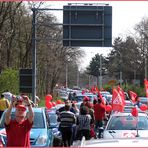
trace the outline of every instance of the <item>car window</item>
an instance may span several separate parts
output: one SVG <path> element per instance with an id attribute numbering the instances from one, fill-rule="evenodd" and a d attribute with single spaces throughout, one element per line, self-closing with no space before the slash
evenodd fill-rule
<path id="1" fill-rule="evenodd" d="M 51 126 L 57 126 L 58 124 L 57 119 L 57 115 L 55 114 L 48 114 L 49 120 L 50 127 Z"/>
<path id="2" fill-rule="evenodd" d="M 145 116 L 139 116 L 138 119 L 138 123 L 137 120 L 135 117 L 131 116 L 113 116 L 109 122 L 107 128 L 107 130 L 136 130 L 138 126 L 139 131 L 140 130 L 144 130 L 142 129 L 148 130 L 148 118 Z"/>
<path id="3" fill-rule="evenodd" d="M 43 114 L 39 112 L 35 112 L 34 115 L 35 113 L 34 117 L 34 121 L 32 129 L 33 128 L 45 128 L 45 124 L 43 116 Z M 4 115 L 1 120 L 0 123 L 0 128 L 4 128 L 4 116 L 6 115 Z M 14 116 L 14 111 L 11 115 L 11 118 L 14 119 L 15 115 Z"/>

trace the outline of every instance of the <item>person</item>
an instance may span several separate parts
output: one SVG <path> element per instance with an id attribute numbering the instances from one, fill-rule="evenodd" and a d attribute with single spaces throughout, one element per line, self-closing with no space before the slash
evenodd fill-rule
<path id="1" fill-rule="evenodd" d="M 0 104 L 0 119 L 3 113 L 10 105 L 9 101 L 7 101 L 9 100 L 5 98 L 3 93 L 2 95 L 1 93 Z"/>
<path id="2" fill-rule="evenodd" d="M 80 109 L 80 114 L 81 115 L 77 116 L 77 127 L 78 125 L 77 130 L 77 135 L 76 133 L 77 140 L 82 140 L 83 135 L 87 141 L 88 140 L 91 138 L 90 131 L 91 119 L 92 121 L 90 114 L 89 115 L 89 111 L 88 107 L 84 106 L 83 105 Z"/>
<path id="3" fill-rule="evenodd" d="M 71 108 L 70 112 L 71 110 L 74 114 L 78 115 L 79 114 L 79 110 L 76 104 L 77 103 L 72 102 Z"/>
<path id="4" fill-rule="evenodd" d="M 106 108 L 104 104 L 103 104 L 101 99 L 98 99 L 98 100 L 97 104 L 94 105 L 94 109 L 95 123 L 95 128 L 96 132 L 99 127 L 99 133 L 98 137 L 100 140 L 103 130 L 103 124 L 105 123 L 103 123 L 106 116 Z"/>
<path id="5" fill-rule="evenodd" d="M 13 101 L 11 101 L 11 103 L 5 114 L 5 126 L 7 138 L 7 147 L 30 147 L 30 131 L 32 127 L 34 119 L 34 113 L 31 104 L 29 102 L 29 98 L 26 96 L 22 96 L 24 100 L 23 100 L 22 104 L 17 102 L 16 97 L 13 97 Z M 14 108 L 15 106 L 15 115 L 14 119 L 11 118 L 11 114 L 13 106 Z M 26 107 L 28 107 L 28 112 L 26 111 L 27 109 Z"/>
<path id="6" fill-rule="evenodd" d="M 65 111 L 62 111 L 59 116 L 58 120 L 60 123 L 59 127 L 62 135 L 62 140 L 65 148 L 66 147 L 70 147 L 72 145 L 73 141 L 72 142 L 73 138 L 73 134 L 74 136 L 73 130 L 73 126 L 77 125 L 76 124 L 76 118 L 75 114 L 70 111 L 70 104 L 66 104 L 65 107 Z"/>
<path id="7" fill-rule="evenodd" d="M 135 106 L 137 106 L 139 109 L 142 104 L 140 101 L 140 98 L 137 96 L 135 99 L 134 107 Z"/>

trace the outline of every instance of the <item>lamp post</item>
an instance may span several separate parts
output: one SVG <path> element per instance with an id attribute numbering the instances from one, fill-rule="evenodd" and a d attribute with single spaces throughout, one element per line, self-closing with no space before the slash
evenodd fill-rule
<path id="1" fill-rule="evenodd" d="M 66 74 L 65 76 L 67 77 L 65 77 L 66 81 L 65 87 L 67 88 L 68 86 L 68 66 L 66 62 L 66 72 L 65 70 Z"/>
<path id="2" fill-rule="evenodd" d="M 144 65 L 145 69 L 144 67 L 145 71 L 145 79 L 147 79 L 147 56 L 146 58 L 147 54 L 147 51 L 145 49 L 145 58 L 144 56 L 145 60 L 145 67 Z"/>
<path id="3" fill-rule="evenodd" d="M 77 66 L 77 87 L 79 87 L 79 68 Z"/>
<path id="4" fill-rule="evenodd" d="M 146 33 L 145 34 L 145 30 L 143 30 L 142 33 L 144 35 L 143 39 L 143 43 L 144 57 L 144 64 L 145 62 L 144 67 L 145 75 L 145 79 L 147 79 L 147 49 L 145 47 L 145 38 L 148 39 L 148 37 Z"/>
<path id="5" fill-rule="evenodd" d="M 100 82 L 100 91 L 102 88 L 102 53 L 100 56 L 100 80 L 99 78 Z"/>

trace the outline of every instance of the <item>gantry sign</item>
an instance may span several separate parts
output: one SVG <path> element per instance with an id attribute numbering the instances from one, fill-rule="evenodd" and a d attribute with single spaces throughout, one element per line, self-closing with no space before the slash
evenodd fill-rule
<path id="1" fill-rule="evenodd" d="M 63 23 L 61 24 L 54 24 L 54 23 L 51 25 L 62 25 L 63 27 L 63 46 L 68 46 L 73 47 L 71 46 L 86 47 L 111 47 L 112 45 L 112 7 L 107 4 L 100 4 L 96 3 L 96 4 L 75 3 L 71 3 L 62 7 L 64 8 L 62 9 L 58 9 L 36 8 L 32 8 L 33 15 L 32 28 L 33 26 L 32 37 L 32 88 L 31 86 L 32 90 L 31 89 L 33 101 L 35 102 L 36 90 L 36 39 L 37 41 L 36 32 L 36 27 L 38 23 L 36 19 L 37 12 L 40 11 L 52 11 L 50 10 L 59 11 L 63 11 Z"/>
<path id="2" fill-rule="evenodd" d="M 63 7 L 63 46 L 81 46 L 88 47 L 86 46 L 93 47 L 111 47 L 112 45 L 112 7 L 106 4 L 101 5 L 99 4 L 70 4 L 68 5 Z"/>

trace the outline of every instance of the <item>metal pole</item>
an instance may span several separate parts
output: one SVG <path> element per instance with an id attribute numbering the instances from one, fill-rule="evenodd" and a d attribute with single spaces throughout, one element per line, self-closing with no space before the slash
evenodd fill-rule
<path id="1" fill-rule="evenodd" d="M 34 8 L 32 10 L 33 14 L 32 27 L 33 27 L 32 30 L 33 28 L 32 33 L 32 99 L 35 104 L 36 104 L 36 9 Z"/>
<path id="2" fill-rule="evenodd" d="M 79 87 L 79 70 L 78 68 L 77 75 L 77 87 Z"/>
<path id="3" fill-rule="evenodd" d="M 89 76 L 89 90 L 90 88 L 90 74 Z"/>
<path id="4" fill-rule="evenodd" d="M 122 71 L 120 71 L 120 87 L 122 84 L 122 80 L 123 82 L 122 77 Z"/>
<path id="5" fill-rule="evenodd" d="M 66 86 L 65 86 L 67 89 L 68 85 L 68 81 L 67 83 L 68 79 L 68 67 L 66 62 Z"/>
<path id="6" fill-rule="evenodd" d="M 100 55 L 100 91 L 102 88 L 102 55 Z"/>
<path id="7" fill-rule="evenodd" d="M 146 55 L 147 55 L 145 50 L 145 78 L 147 81 L 147 59 Z"/>

